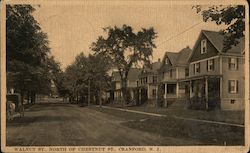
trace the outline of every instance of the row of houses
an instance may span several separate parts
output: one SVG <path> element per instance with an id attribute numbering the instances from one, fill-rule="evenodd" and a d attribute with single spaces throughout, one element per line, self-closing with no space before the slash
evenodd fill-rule
<path id="1" fill-rule="evenodd" d="M 166 52 L 162 60 L 152 63 L 151 68 L 146 67 L 140 68 L 132 68 L 128 74 L 128 88 L 132 99 L 135 99 L 139 104 L 156 105 L 160 98 L 163 99 L 162 104 L 163 107 L 167 107 L 171 104 L 185 108 L 188 107 L 192 107 L 198 109 L 212 109 L 217 108 L 225 110 L 244 110 L 244 89 L 245 85 L 244 66 L 244 56 L 245 52 L 244 47 L 244 38 L 240 40 L 239 44 L 224 52 L 223 47 L 223 36 L 219 32 L 202 30 L 192 50 L 188 47 L 184 48 L 178 52 Z M 114 71 L 112 74 L 112 81 L 114 85 L 110 95 L 111 100 L 120 101 L 122 96 L 121 89 L 120 73 Z"/>

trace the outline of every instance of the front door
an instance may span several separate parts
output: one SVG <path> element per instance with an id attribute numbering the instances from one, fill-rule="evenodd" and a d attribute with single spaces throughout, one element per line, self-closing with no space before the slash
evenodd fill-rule
<path id="1" fill-rule="evenodd" d="M 220 108 L 220 78 L 211 78 L 209 79 L 208 80 L 208 107 L 209 109 L 213 109 Z"/>

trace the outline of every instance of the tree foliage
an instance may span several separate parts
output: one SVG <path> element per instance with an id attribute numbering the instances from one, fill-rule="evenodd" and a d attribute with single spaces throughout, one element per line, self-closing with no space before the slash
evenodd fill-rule
<path id="1" fill-rule="evenodd" d="M 66 68 L 64 75 L 65 76 L 64 80 L 64 84 L 68 92 L 71 97 L 80 101 L 84 101 L 82 96 L 88 97 L 88 92 L 89 82 L 90 80 L 91 96 L 95 97 L 96 101 L 98 101 L 101 94 L 101 91 L 104 91 L 110 88 L 110 78 L 108 74 L 108 72 L 110 69 L 110 65 L 107 59 L 106 61 L 104 57 L 97 55 L 92 55 L 86 56 L 82 53 L 78 54 L 80 55 L 77 55 L 74 62 Z M 80 96 L 80 99 L 77 98 Z"/>
<path id="2" fill-rule="evenodd" d="M 220 31 L 224 34 L 224 51 L 226 51 L 231 48 L 232 45 L 236 45 L 239 43 L 239 39 L 243 37 L 244 37 L 245 27 L 245 6 L 243 5 L 231 5 L 227 6 L 223 5 L 217 6 L 219 5 L 214 5 L 204 9 L 204 6 L 198 5 L 197 5 L 192 8 L 195 8 L 197 12 L 203 16 L 203 21 L 205 22 L 210 21 L 214 22 L 218 25 L 224 24 L 227 25 L 227 28 Z"/>
<path id="3" fill-rule="evenodd" d="M 53 57 L 49 56 L 50 51 L 48 38 L 46 33 L 43 32 L 40 27 L 39 24 L 32 15 L 35 10 L 34 6 L 28 5 L 7 5 L 6 8 L 6 47 L 6 55 L 7 63 L 6 61 L 7 79 L 7 88 L 14 88 L 16 91 L 21 93 L 23 100 L 24 94 L 27 94 L 27 97 L 31 97 L 31 101 L 34 100 L 36 93 L 49 94 L 51 85 L 51 80 L 54 79 L 54 75 L 56 71 L 59 72 L 60 68 L 59 63 L 56 62 Z"/>
<path id="4" fill-rule="evenodd" d="M 131 67 L 142 63 L 146 65 L 150 65 L 150 57 L 152 56 L 153 50 L 156 46 L 154 42 L 155 38 L 157 37 L 156 33 L 152 27 L 147 29 L 143 28 L 138 32 L 134 32 L 131 26 L 124 25 L 121 27 L 116 27 L 118 26 L 104 28 L 104 31 L 107 35 L 107 37 L 101 36 L 98 37 L 96 42 L 92 42 L 91 48 L 95 53 L 95 54 L 103 56 L 111 61 L 111 62 L 118 70 L 121 78 L 122 86 L 122 91 L 124 96 L 124 100 L 128 100 L 126 95 L 127 91 L 127 79 L 128 73 Z"/>

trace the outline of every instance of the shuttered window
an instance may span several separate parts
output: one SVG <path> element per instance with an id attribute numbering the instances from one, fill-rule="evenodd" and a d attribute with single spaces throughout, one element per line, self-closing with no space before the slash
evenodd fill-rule
<path id="1" fill-rule="evenodd" d="M 200 63 L 196 63 L 195 66 L 195 74 L 198 73 L 200 73 Z"/>
<path id="2" fill-rule="evenodd" d="M 207 61 L 207 71 L 214 71 L 214 59 L 211 59 Z"/>
<path id="3" fill-rule="evenodd" d="M 228 61 L 229 65 L 229 69 L 232 70 L 237 70 L 238 68 L 238 58 L 228 58 L 229 63 Z"/>
<path id="4" fill-rule="evenodd" d="M 170 78 L 172 78 L 172 76 L 173 70 L 171 68 L 169 72 L 170 74 Z"/>
<path id="5" fill-rule="evenodd" d="M 238 93 L 238 85 L 239 87 L 238 83 L 239 85 L 238 80 L 229 80 L 228 83 L 228 89 L 229 93 Z"/>

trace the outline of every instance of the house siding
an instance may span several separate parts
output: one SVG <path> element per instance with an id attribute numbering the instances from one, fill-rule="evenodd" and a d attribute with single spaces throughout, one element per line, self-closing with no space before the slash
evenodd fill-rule
<path id="1" fill-rule="evenodd" d="M 172 78 L 170 75 L 170 70 L 164 72 L 164 75 L 163 80 L 170 80 L 168 81 L 176 80 L 176 68 L 173 68 L 172 71 Z"/>
<path id="2" fill-rule="evenodd" d="M 215 56 L 213 57 L 209 57 L 211 58 L 204 59 L 200 61 L 196 61 L 192 63 L 189 64 L 189 76 L 193 77 L 191 76 L 207 75 L 219 75 L 220 73 L 220 60 L 219 56 Z M 207 61 L 210 59 L 214 59 L 214 70 L 210 71 L 207 70 Z M 200 73 L 194 73 L 194 64 L 196 63 L 200 63 Z"/>
<path id="3" fill-rule="evenodd" d="M 222 86 L 221 105 L 222 109 L 227 110 L 244 110 L 244 98 L 245 94 L 244 88 L 245 84 L 244 69 L 244 58 L 240 57 L 238 59 L 238 70 L 230 70 L 228 67 L 228 61 L 229 57 L 222 57 L 222 75 L 223 73 L 222 82 Z M 228 81 L 231 80 L 238 80 L 238 92 L 236 93 L 229 93 L 228 88 Z M 231 104 L 231 100 L 235 100 L 235 102 Z"/>
<path id="4" fill-rule="evenodd" d="M 179 67 L 177 68 L 178 72 L 178 76 L 177 79 L 182 79 L 186 77 L 185 74 L 185 68 L 187 67 Z"/>
<path id="5" fill-rule="evenodd" d="M 218 51 L 217 50 L 213 45 L 204 35 L 205 34 L 201 34 L 201 38 L 200 40 L 206 39 L 207 41 L 207 53 L 201 54 L 201 44 L 200 42 L 202 41 L 198 41 L 198 44 L 196 48 L 194 48 L 194 52 L 191 58 L 190 57 L 190 62 L 192 62 L 200 60 L 205 59 L 218 55 Z"/>

